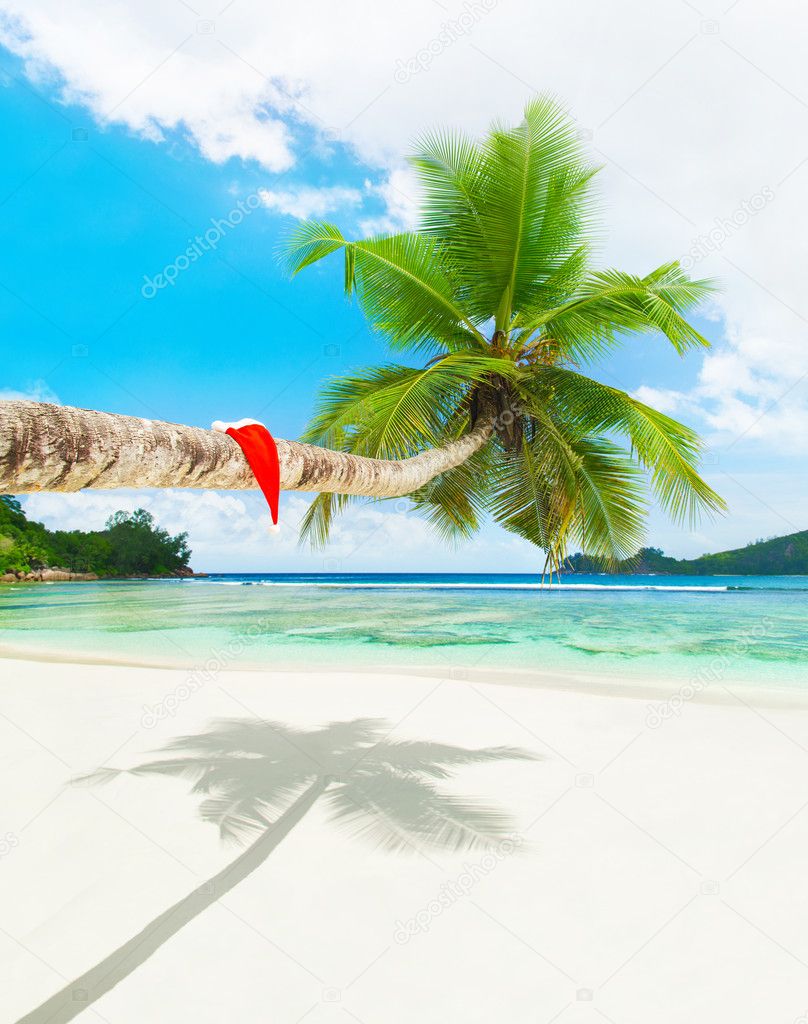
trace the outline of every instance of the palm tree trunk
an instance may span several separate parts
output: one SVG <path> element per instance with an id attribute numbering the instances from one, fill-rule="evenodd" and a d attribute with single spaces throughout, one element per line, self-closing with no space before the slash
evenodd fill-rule
<path id="1" fill-rule="evenodd" d="M 28 493 L 38 491 L 77 491 L 83 488 L 187 488 L 256 489 L 255 479 L 237 443 L 228 435 L 198 428 L 133 417 L 25 401 L 0 401 L 0 493 Z M 408 495 L 443 473 L 462 464 L 492 437 L 495 413 L 482 410 L 472 428 L 462 437 L 441 447 L 399 460 L 373 459 L 277 438 L 281 489 L 348 494 L 384 498 Z"/>
<path id="2" fill-rule="evenodd" d="M 312 806 L 328 786 L 328 778 L 318 778 L 252 845 L 222 870 L 148 924 L 145 928 L 99 963 L 67 985 L 41 1005 L 18 1020 L 15 1024 L 66 1024 L 131 973 L 184 926 L 250 874 L 263 862 Z"/>

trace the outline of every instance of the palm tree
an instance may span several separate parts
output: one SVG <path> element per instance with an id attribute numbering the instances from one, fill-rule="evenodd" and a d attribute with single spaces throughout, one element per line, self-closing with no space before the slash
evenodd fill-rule
<path id="1" fill-rule="evenodd" d="M 356 297 L 369 322 L 395 350 L 422 361 L 420 366 L 389 364 L 335 380 L 326 387 L 304 440 L 355 454 L 391 460 L 448 444 L 463 436 L 466 423 L 486 425 L 491 437 L 465 460 L 411 496 L 417 506 L 448 539 L 471 536 L 487 513 L 509 530 L 542 547 L 556 565 L 572 540 L 596 555 L 625 558 L 640 546 L 647 505 L 647 478 L 661 506 L 677 520 L 724 507 L 722 501 L 696 472 L 700 443 L 692 430 L 615 388 L 582 374 L 579 365 L 610 352 L 627 332 L 660 331 L 680 354 L 708 343 L 684 317 L 714 289 L 709 281 L 690 281 L 676 262 L 668 263 L 642 277 L 615 270 L 592 271 L 595 169 L 584 160 L 573 122 L 553 100 L 541 96 L 529 103 L 517 128 L 495 125 L 480 143 L 446 130 L 425 135 L 412 159 L 423 197 L 420 231 L 349 242 L 335 225 L 314 221 L 300 223 L 289 239 L 284 256 L 293 274 L 336 252 L 343 253 L 345 293 Z M 316 544 L 326 540 L 335 512 L 348 504 L 349 495 L 325 493 L 315 498 L 303 527 Z"/>
<path id="2" fill-rule="evenodd" d="M 543 548 L 554 565 L 574 541 L 593 555 L 624 558 L 640 547 L 650 491 L 675 520 L 694 520 L 700 513 L 721 510 L 725 504 L 697 473 L 701 444 L 693 430 L 630 396 L 581 372 L 585 364 L 609 354 L 628 332 L 661 332 L 680 354 L 709 344 L 686 318 L 712 291 L 711 282 L 690 280 L 675 261 L 639 276 L 616 270 L 592 270 L 596 205 L 592 188 L 595 169 L 586 161 L 572 120 L 553 100 L 541 97 L 530 102 L 516 128 L 497 124 L 480 142 L 443 130 L 424 136 L 412 160 L 423 194 L 420 230 L 350 242 L 335 225 L 314 221 L 298 224 L 283 255 L 292 274 L 336 252 L 343 255 L 345 292 L 357 298 L 370 324 L 393 349 L 421 365 L 387 364 L 329 382 L 303 442 L 279 440 L 282 489 L 319 492 L 303 524 L 312 542 L 325 542 L 335 514 L 355 497 L 378 499 L 405 495 L 448 538 L 469 537 L 486 517 Z M 254 479 L 233 439 L 189 427 L 33 403 L 0 402 L 0 491 L 75 490 L 84 487 L 254 487 Z"/>
<path id="3" fill-rule="evenodd" d="M 168 755 L 125 770 L 103 768 L 76 781 L 106 783 L 122 774 L 170 776 L 190 781 L 193 793 L 206 796 L 199 807 L 200 818 L 216 826 L 225 842 L 250 845 L 232 862 L 144 927 L 138 934 L 17 1022 L 21 1024 L 64 1024 L 131 973 L 184 926 L 259 867 L 317 800 L 324 800 L 333 821 L 353 835 L 388 852 L 413 851 L 425 846 L 456 851 L 490 847 L 513 838 L 514 824 L 508 815 L 498 808 L 445 793 L 436 785 L 460 766 L 506 759 L 537 760 L 530 752 L 508 747 L 469 749 L 437 743 L 391 740 L 391 727 L 382 720 L 358 719 L 307 731 L 276 722 L 252 720 L 222 720 L 201 734 L 177 738 L 164 749 Z"/>

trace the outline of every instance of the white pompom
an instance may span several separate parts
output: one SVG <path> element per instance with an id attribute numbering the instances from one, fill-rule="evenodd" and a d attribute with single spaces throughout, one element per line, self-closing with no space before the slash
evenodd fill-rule
<path id="1" fill-rule="evenodd" d="M 268 528 L 268 532 L 272 534 L 278 534 L 280 531 L 280 524 L 270 523 Z"/>
<path id="2" fill-rule="evenodd" d="M 223 421 L 215 420 L 211 425 L 211 430 L 218 432 L 225 433 L 230 425 Z"/>

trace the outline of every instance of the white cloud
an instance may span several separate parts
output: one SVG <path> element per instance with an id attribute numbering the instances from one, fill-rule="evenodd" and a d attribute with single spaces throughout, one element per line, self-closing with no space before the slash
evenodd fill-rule
<path id="1" fill-rule="evenodd" d="M 438 541 L 429 524 L 413 513 L 407 501 L 373 505 L 357 505 L 347 510 L 336 522 L 328 548 L 315 552 L 298 545 L 299 526 L 310 499 L 298 494 L 282 494 L 279 534 L 270 534 L 268 510 L 262 496 L 253 492 L 122 490 L 117 491 L 85 491 L 72 494 L 38 493 L 23 498 L 27 516 L 53 529 L 102 529 L 108 517 L 120 509 L 131 511 L 142 506 L 171 534 L 188 531 L 194 569 L 201 571 L 408 571 L 415 565 L 429 564 L 433 570 L 473 571 L 479 568 L 481 559 L 494 557 L 501 570 L 540 571 L 543 555 L 522 540 L 502 533 L 473 542 L 453 551 Z"/>
<path id="2" fill-rule="evenodd" d="M 362 232 L 368 235 L 388 233 L 412 229 L 416 226 L 418 218 L 418 183 L 414 173 L 409 167 L 397 167 L 392 170 L 381 184 L 375 184 L 368 180 L 364 183 L 366 190 L 371 194 L 379 197 L 384 202 L 386 212 L 381 216 L 362 220 L 359 225 Z"/>
<path id="3" fill-rule="evenodd" d="M 668 415 L 680 415 L 684 409 L 691 408 L 695 405 L 692 397 L 683 392 L 672 389 L 662 389 L 644 385 L 635 390 L 634 397 L 640 401 L 655 408 Z"/>
<path id="4" fill-rule="evenodd" d="M 108 517 L 118 510 L 132 511 L 140 507 L 148 509 L 170 533 L 192 528 L 202 538 L 212 537 L 217 531 L 243 530 L 247 521 L 247 507 L 242 499 L 229 494 L 212 491 L 158 490 L 137 491 L 125 490 L 111 491 L 91 490 L 73 493 L 40 492 L 25 497 L 26 511 L 29 516 L 61 529 L 102 529 Z"/>
<path id="5" fill-rule="evenodd" d="M 322 217 L 337 210 L 358 206 L 362 201 L 362 193 L 357 189 L 339 186 L 323 187 L 296 186 L 292 188 L 276 190 L 262 188 L 258 193 L 265 207 L 276 212 L 299 218 Z"/>
<path id="6" fill-rule="evenodd" d="M 191 16 L 189 10 L 157 4 L 109 4 L 93 11 L 91 2 L 76 9 L 76 20 L 67 18 L 59 3 L 11 4 L 1 6 L 5 16 L 2 34 L 3 44 L 23 58 L 30 78 L 43 86 L 58 80 L 64 101 L 86 105 L 101 124 L 122 123 L 152 141 L 161 141 L 167 132 L 179 129 L 192 137 L 206 157 L 217 163 L 234 156 L 256 160 L 271 170 L 282 171 L 292 165 L 291 135 L 280 115 L 294 106 L 274 83 L 227 51 L 206 23 Z"/>
<path id="7" fill-rule="evenodd" d="M 23 389 L 0 388 L 0 400 L 23 400 L 61 404 L 58 397 L 44 380 L 38 379 L 28 383 Z"/>
<path id="8" fill-rule="evenodd" d="M 722 346 L 704 360 L 695 386 L 688 392 L 642 385 L 633 392 L 638 399 L 668 414 L 690 421 L 701 419 L 709 430 L 707 440 L 714 449 L 733 448 L 741 442 L 759 442 L 761 447 L 780 455 L 796 455 L 805 453 L 808 434 L 808 380 L 796 369 L 792 380 L 782 373 L 783 365 L 767 358 L 773 346 L 771 340 L 761 336 L 745 336 L 737 338 L 735 347 Z"/>

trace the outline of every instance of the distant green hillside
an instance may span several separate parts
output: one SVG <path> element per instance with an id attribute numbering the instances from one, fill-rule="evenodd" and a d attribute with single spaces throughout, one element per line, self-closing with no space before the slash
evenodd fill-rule
<path id="1" fill-rule="evenodd" d="M 808 530 L 781 537 L 751 542 L 742 548 L 702 556 L 692 560 L 679 560 L 666 556 L 659 548 L 643 548 L 632 558 L 611 566 L 579 553 L 569 557 L 568 564 L 570 570 L 578 572 L 654 573 L 693 575 L 808 575 Z"/>
<path id="2" fill-rule="evenodd" d="M 103 531 L 49 531 L 43 524 L 28 520 L 19 502 L 11 496 L 0 494 L 0 575 L 25 576 L 48 567 L 80 573 L 94 573 L 101 577 L 187 575 L 190 555 L 185 532 L 172 537 L 156 525 L 152 516 L 142 508 L 130 513 L 119 511 L 108 519 Z"/>

